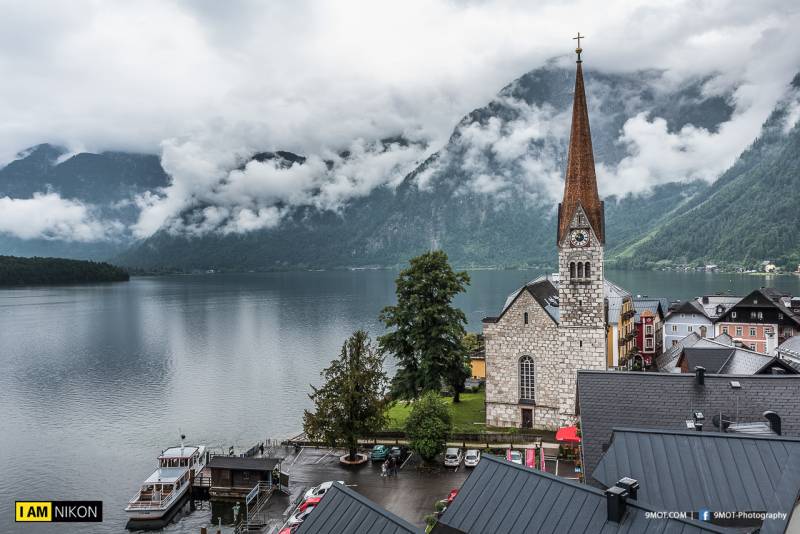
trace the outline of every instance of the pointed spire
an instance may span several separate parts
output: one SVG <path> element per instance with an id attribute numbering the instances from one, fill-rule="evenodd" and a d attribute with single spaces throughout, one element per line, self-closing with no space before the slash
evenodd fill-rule
<path id="1" fill-rule="evenodd" d="M 591 138 L 580 54 L 583 50 L 579 47 L 575 50 L 578 55 L 571 130 L 563 201 L 559 207 L 559 218 L 557 239 L 560 243 L 574 215 L 576 207 L 580 204 L 585 212 L 590 225 L 600 241 L 604 243 L 604 232 L 603 207 L 598 194 Z"/>

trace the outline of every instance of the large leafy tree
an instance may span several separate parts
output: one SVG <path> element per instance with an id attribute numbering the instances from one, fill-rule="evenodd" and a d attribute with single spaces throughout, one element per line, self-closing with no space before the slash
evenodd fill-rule
<path id="1" fill-rule="evenodd" d="M 469 376 L 468 358 L 462 342 L 465 332 L 466 317 L 462 311 L 452 306 L 452 299 L 464 290 L 471 280 L 466 272 L 454 272 L 445 253 L 441 251 L 432 251 L 411 259 L 410 266 L 402 271 L 396 281 L 397 305 L 384 308 L 380 316 L 386 327 L 393 330 L 379 338 L 381 350 L 394 354 L 397 361 L 397 373 L 393 382 L 393 394 L 400 398 L 416 398 L 420 391 L 439 391 L 444 381 L 453 387 L 455 394 L 454 401 L 458 403 L 464 380 Z"/>
<path id="2" fill-rule="evenodd" d="M 313 392 L 309 396 L 315 405 L 315 412 L 305 411 L 303 429 L 309 437 L 323 441 L 331 446 L 344 446 L 348 451 L 350 461 L 356 460 L 358 437 L 385 427 L 387 403 L 386 392 L 388 379 L 383 369 L 383 357 L 372 344 L 366 332 L 359 330 L 354 333 L 343 345 L 338 359 L 332 361 L 330 366 L 321 373 L 326 382 L 320 388 L 312 387 Z"/>
<path id="3" fill-rule="evenodd" d="M 431 391 L 426 393 L 414 402 L 405 427 L 406 434 L 409 439 L 410 447 L 415 451 L 426 461 L 433 461 L 438 454 L 442 453 L 445 449 L 447 437 L 452 428 L 452 420 L 449 405 L 435 392 Z"/>

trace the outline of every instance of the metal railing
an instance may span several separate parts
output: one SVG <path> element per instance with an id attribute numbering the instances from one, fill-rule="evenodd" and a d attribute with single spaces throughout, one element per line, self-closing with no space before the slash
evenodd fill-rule
<path id="1" fill-rule="evenodd" d="M 141 489 L 137 494 L 130 502 L 129 500 L 128 508 L 135 509 L 155 508 L 160 509 L 168 507 L 168 504 L 172 502 L 180 491 L 177 489 L 166 494 L 166 498 L 162 498 L 159 500 L 141 500 Z"/>

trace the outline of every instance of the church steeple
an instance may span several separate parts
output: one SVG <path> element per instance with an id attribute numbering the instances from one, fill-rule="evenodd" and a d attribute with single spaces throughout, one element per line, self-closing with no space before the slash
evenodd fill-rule
<path id="1" fill-rule="evenodd" d="M 589 224 L 600 242 L 604 244 L 604 215 L 603 205 L 599 198 L 596 179 L 588 114 L 583 80 L 580 39 L 585 37 L 578 34 L 577 63 L 572 120 L 563 202 L 559 205 L 557 241 L 560 245 L 573 217 L 578 204 L 582 207 L 588 219 Z"/>

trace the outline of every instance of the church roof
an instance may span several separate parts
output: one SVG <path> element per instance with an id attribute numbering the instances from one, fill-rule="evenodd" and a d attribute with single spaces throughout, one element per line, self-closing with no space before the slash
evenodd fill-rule
<path id="1" fill-rule="evenodd" d="M 521 293 L 527 290 L 555 322 L 559 322 L 559 299 L 558 292 L 559 276 L 556 272 L 549 275 L 544 275 L 536 278 L 509 294 L 499 315 L 495 317 L 485 317 L 482 322 L 497 322 L 508 310 Z M 604 294 L 609 306 L 608 317 L 609 323 L 616 325 L 619 321 L 623 302 L 625 298 L 630 298 L 631 294 L 626 290 L 604 278 Z"/>
<path id="2" fill-rule="evenodd" d="M 605 242 L 604 229 L 603 206 L 598 193 L 589 122 L 582 70 L 582 64 L 580 59 L 577 63 L 571 130 L 563 200 L 559 207 L 559 216 L 557 242 L 560 243 L 570 224 L 578 205 L 582 207 L 594 232 L 601 243 Z"/>

